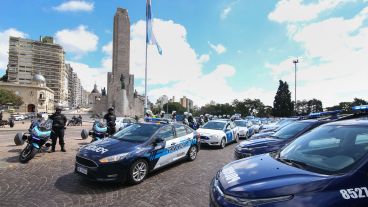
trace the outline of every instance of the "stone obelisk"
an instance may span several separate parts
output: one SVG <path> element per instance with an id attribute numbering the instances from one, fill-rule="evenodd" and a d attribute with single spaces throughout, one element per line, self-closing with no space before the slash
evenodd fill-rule
<path id="1" fill-rule="evenodd" d="M 114 107 L 116 115 L 119 116 L 132 115 L 132 103 L 134 100 L 133 96 L 134 84 L 134 76 L 130 74 L 130 22 L 127 10 L 122 8 L 117 8 L 114 18 L 113 33 L 113 49 L 112 68 L 112 72 L 108 72 L 108 103 L 109 107 Z"/>

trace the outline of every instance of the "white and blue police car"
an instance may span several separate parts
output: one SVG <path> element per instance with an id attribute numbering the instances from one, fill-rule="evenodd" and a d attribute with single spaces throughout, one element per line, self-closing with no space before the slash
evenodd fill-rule
<path id="1" fill-rule="evenodd" d="M 302 206 L 325 207 L 368 206 L 368 119 L 366 115 L 361 117 L 353 115 L 341 121 L 332 122 L 322 125 L 299 137 L 278 152 L 259 155 L 235 161 L 225 166 L 220 170 L 212 181 L 210 187 L 210 206 L 227 206 L 231 207 L 246 206 L 275 207 L 287 207 Z M 357 110 L 362 110 L 364 106 Z"/>
<path id="2" fill-rule="evenodd" d="M 123 129 L 112 136 L 92 143 L 80 149 L 76 156 L 75 168 L 75 172 L 80 175 L 91 180 L 98 181 L 114 181 L 123 182 L 128 181 L 133 184 L 141 183 L 150 172 L 182 159 L 186 159 L 192 161 L 196 159 L 200 147 L 199 142 L 200 137 L 190 128 L 182 124 L 172 123 L 158 119 L 152 119 L 145 123 L 135 123 Z"/>
<path id="3" fill-rule="evenodd" d="M 197 131 L 200 135 L 201 144 L 205 144 L 211 146 L 220 146 L 218 147 L 223 148 L 225 147 L 227 143 L 236 142 L 240 141 L 239 140 L 239 134 L 238 136 L 237 126 L 231 121 L 218 119 L 220 120 L 216 120 L 210 121 L 203 125 L 201 128 L 197 129 Z"/>

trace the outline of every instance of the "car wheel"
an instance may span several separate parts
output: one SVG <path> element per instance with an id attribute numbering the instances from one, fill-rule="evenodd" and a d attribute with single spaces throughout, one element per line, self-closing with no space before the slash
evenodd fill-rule
<path id="1" fill-rule="evenodd" d="M 187 157 L 188 161 L 194 161 L 196 159 L 197 155 L 197 153 L 198 151 L 196 146 L 191 146 L 188 152 L 188 153 Z"/>
<path id="2" fill-rule="evenodd" d="M 239 135 L 237 133 L 235 136 L 234 142 L 235 140 L 235 143 L 238 143 L 239 141 Z"/>
<path id="3" fill-rule="evenodd" d="M 148 165 L 146 161 L 141 159 L 140 159 L 136 161 L 132 164 L 132 165 L 129 172 L 129 180 L 131 184 L 138 184 L 142 182 L 146 177 L 148 173 Z"/>
<path id="4" fill-rule="evenodd" d="M 225 148 L 226 144 L 226 142 L 225 138 L 222 138 L 220 145 L 221 150 L 222 149 Z"/>

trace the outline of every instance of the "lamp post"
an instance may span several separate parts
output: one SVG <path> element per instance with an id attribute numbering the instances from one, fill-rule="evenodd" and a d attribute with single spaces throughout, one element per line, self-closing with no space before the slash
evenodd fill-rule
<path id="1" fill-rule="evenodd" d="M 299 63 L 299 61 L 300 60 L 297 59 L 293 60 L 293 63 L 295 67 L 295 89 L 294 93 L 295 91 L 295 97 L 294 95 L 295 100 L 294 107 L 295 113 L 296 111 L 297 97 L 296 98 L 297 91 L 296 93 L 297 89 L 296 87 L 297 77 L 297 63 Z"/>

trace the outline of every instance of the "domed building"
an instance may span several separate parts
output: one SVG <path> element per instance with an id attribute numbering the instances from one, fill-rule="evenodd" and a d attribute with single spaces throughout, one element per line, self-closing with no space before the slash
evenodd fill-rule
<path id="1" fill-rule="evenodd" d="M 96 103 L 97 102 L 101 100 L 101 97 L 102 95 L 97 88 L 97 86 L 98 85 L 94 84 L 94 88 L 93 89 L 89 95 L 88 99 L 89 107 L 94 107 Z"/>
<path id="2" fill-rule="evenodd" d="M 45 77 L 38 73 L 33 76 L 31 85 L 25 84 L 20 84 L 12 82 L 0 82 L 0 88 L 12 91 L 18 96 L 22 97 L 23 104 L 17 108 L 15 108 L 17 112 L 23 113 L 30 112 L 43 112 L 52 113 L 54 109 L 54 91 L 47 87 L 46 86 L 46 81 Z"/>

